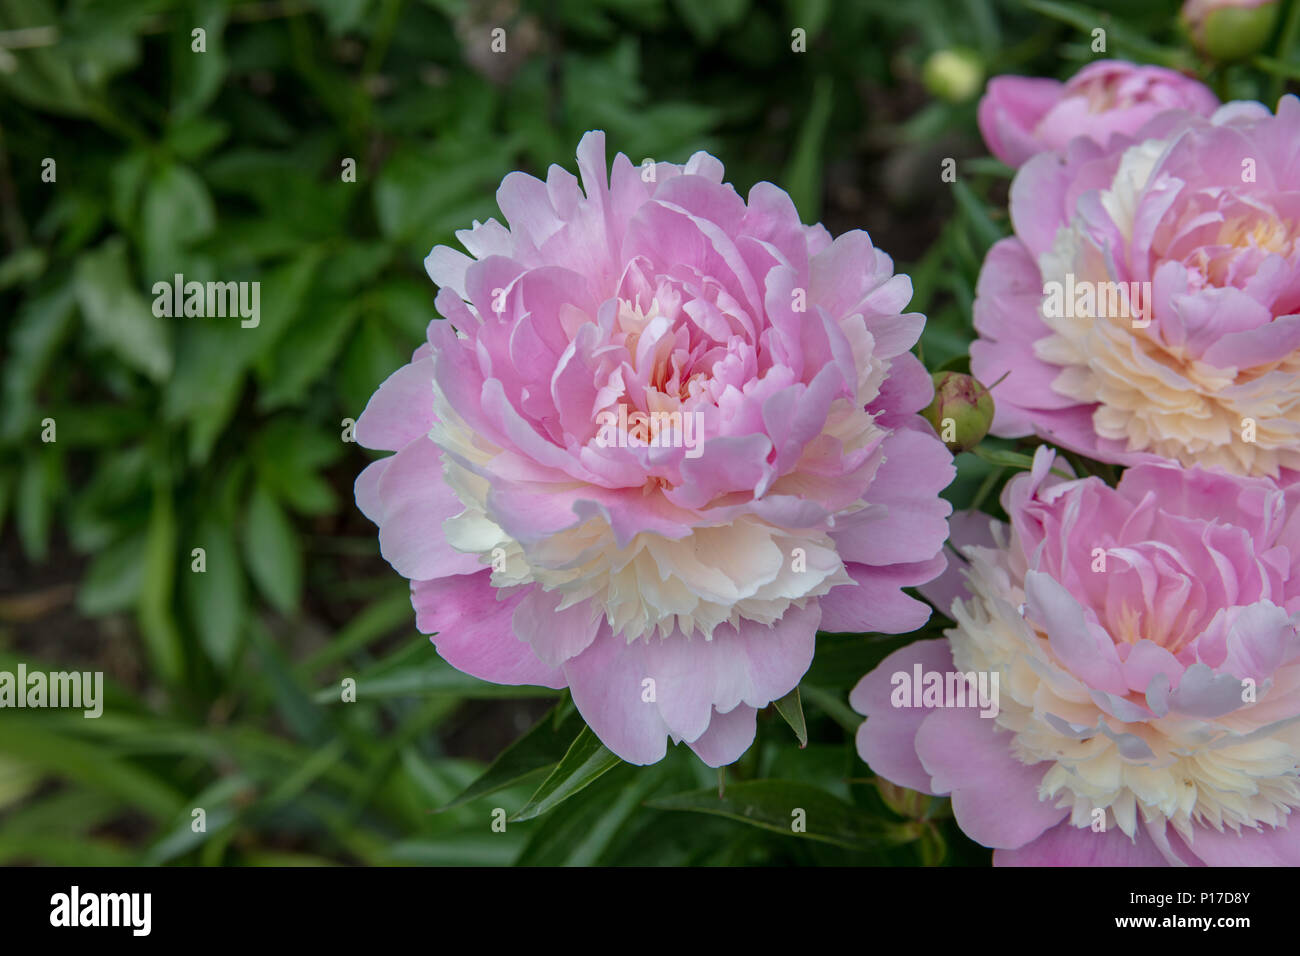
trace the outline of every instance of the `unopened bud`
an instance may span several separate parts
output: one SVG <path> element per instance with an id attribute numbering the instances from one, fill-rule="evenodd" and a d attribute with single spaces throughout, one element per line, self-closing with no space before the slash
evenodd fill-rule
<path id="1" fill-rule="evenodd" d="M 950 450 L 954 452 L 967 451 L 976 446 L 987 434 L 994 417 L 994 401 L 989 390 L 970 375 L 948 371 L 933 374 L 935 391 L 934 400 L 921 414 L 930 423 Z"/>
<path id="2" fill-rule="evenodd" d="M 927 60 L 922 69 L 922 82 L 931 94 L 953 103 L 964 103 L 977 95 L 982 87 L 984 76 L 983 63 L 977 54 L 972 51 L 960 48 L 951 48 L 935 52 Z"/>
<path id="3" fill-rule="evenodd" d="M 875 783 L 883 801 L 890 810 L 907 819 L 919 820 L 925 817 L 930 807 L 931 799 L 928 795 L 895 784 L 881 777 L 877 777 Z"/>
<path id="4" fill-rule="evenodd" d="M 1196 48 L 1206 55 L 1216 60 L 1226 62 L 1244 59 L 1262 50 L 1270 39 L 1276 24 L 1279 7 L 1277 0 L 1185 0 L 1180 16 L 1183 25 Z"/>

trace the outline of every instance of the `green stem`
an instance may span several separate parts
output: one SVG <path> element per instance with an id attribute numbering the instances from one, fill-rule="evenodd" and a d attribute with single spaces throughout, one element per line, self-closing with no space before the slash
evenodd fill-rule
<path id="1" fill-rule="evenodd" d="M 1285 63 L 1290 51 L 1295 48 L 1297 41 L 1300 36 L 1300 0 L 1289 0 L 1289 5 L 1284 26 L 1279 36 L 1278 44 L 1275 51 L 1275 58 L 1279 61 Z M 1286 79 L 1278 75 L 1274 75 L 1273 80 L 1271 101 L 1265 105 L 1276 109 L 1277 103 L 1285 90 Z"/>

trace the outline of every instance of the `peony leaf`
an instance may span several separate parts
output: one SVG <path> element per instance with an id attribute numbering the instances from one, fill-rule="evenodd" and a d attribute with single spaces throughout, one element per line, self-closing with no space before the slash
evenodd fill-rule
<path id="1" fill-rule="evenodd" d="M 1020 471 L 1031 471 L 1033 466 L 1033 457 L 1022 453 L 980 445 L 970 449 L 971 453 L 997 467 L 1009 468 Z M 1051 473 L 1061 478 L 1069 480 L 1077 477 L 1060 467 L 1052 467 Z"/>
<path id="2" fill-rule="evenodd" d="M 824 142 L 833 106 L 833 80 L 826 74 L 818 76 L 814 82 L 812 95 L 786 175 L 789 195 L 805 222 L 817 222 L 821 215 L 822 173 L 824 165 Z"/>
<path id="3" fill-rule="evenodd" d="M 553 689 L 529 685 L 499 685 L 478 679 L 455 669 L 444 661 L 429 654 L 421 657 L 414 663 L 392 668 L 385 662 L 372 672 L 355 676 L 357 699 L 370 701 L 402 697 L 445 696 L 472 699 L 490 699 L 545 698 L 557 694 Z M 319 703 L 340 703 L 339 684 L 331 684 L 316 691 L 312 698 Z M 415 645 L 423 655 L 429 648 L 427 638 L 421 638 Z"/>
<path id="4" fill-rule="evenodd" d="M 555 716 L 564 710 L 561 704 L 549 711 L 522 737 L 506 748 L 486 770 L 440 812 L 452 809 L 477 798 L 523 782 L 541 778 L 541 774 L 559 763 L 575 740 L 582 722 L 575 710 L 570 709 L 559 724 L 555 724 Z"/>
<path id="5" fill-rule="evenodd" d="M 194 171 L 183 165 L 170 164 L 151 176 L 144 192 L 141 208 L 141 222 L 144 271 L 151 287 L 155 281 L 171 282 L 176 271 L 183 272 L 187 263 L 184 250 L 198 241 L 208 238 L 215 231 L 217 218 L 215 204 L 206 184 Z"/>
<path id="6" fill-rule="evenodd" d="M 173 370 L 173 358 L 170 331 L 164 322 L 153 314 L 150 304 L 140 292 L 129 273 L 126 242 L 120 237 L 115 237 L 79 259 L 74 271 L 74 286 L 78 302 L 87 324 L 124 362 L 142 372 L 156 382 L 163 382 Z"/>
<path id="7" fill-rule="evenodd" d="M 227 671 L 234 662 L 243 624 L 246 599 L 246 590 L 234 537 L 229 527 L 206 514 L 200 521 L 194 535 L 194 547 L 204 548 L 204 571 L 195 571 L 191 548 L 182 556 L 184 590 L 192 623 L 202 647 L 214 664 Z"/>
<path id="8" fill-rule="evenodd" d="M 853 711 L 844 701 L 842 693 L 829 691 L 821 687 L 805 683 L 803 687 L 804 694 L 812 704 L 820 709 L 850 734 L 855 733 L 862 722 L 862 718 Z"/>
<path id="9" fill-rule="evenodd" d="M 773 706 L 794 732 L 801 749 L 806 747 L 808 742 L 808 736 L 806 723 L 801 704 L 801 700 L 798 685 L 788 694 L 779 700 L 773 702 Z"/>
<path id="10" fill-rule="evenodd" d="M 521 810 L 509 818 L 510 822 L 526 821 L 543 814 L 582 790 L 603 774 L 622 763 L 621 759 L 608 750 L 588 727 L 584 726 L 556 768 L 546 779 Z"/>
<path id="11" fill-rule="evenodd" d="M 793 837 L 827 843 L 854 850 L 870 850 L 886 845 L 904 843 L 918 838 L 919 829 L 911 823 L 896 824 L 883 821 L 815 786 L 783 780 L 758 780 L 729 785 L 721 798 L 714 787 L 651 800 L 648 805 L 657 809 L 690 811 L 720 816 Z"/>
<path id="12" fill-rule="evenodd" d="M 569 802 L 548 817 L 544 826 L 533 828 L 528 842 L 515 862 L 515 866 L 572 866 L 613 865 L 620 861 L 608 858 L 625 839 L 624 830 L 635 826 L 634 818 L 644 799 L 662 783 L 666 770 L 664 763 L 642 768 L 624 765 L 604 777 L 589 791 L 586 799 Z"/>
<path id="13" fill-rule="evenodd" d="M 978 243 L 978 251 L 982 258 L 990 247 L 1006 235 L 1007 229 L 993 220 L 986 205 L 964 182 L 958 180 L 952 183 L 954 197 L 962 216 L 970 226 Z"/>
<path id="14" fill-rule="evenodd" d="M 170 486 L 160 479 L 155 485 L 145 547 L 143 581 L 137 604 L 139 625 L 154 666 L 162 678 L 169 683 L 178 683 L 183 680 L 185 671 L 183 642 L 172 608 L 174 592 L 178 539 L 174 503 Z"/>
<path id="15" fill-rule="evenodd" d="M 98 553 L 82 580 L 77 597 L 77 607 L 80 612 L 89 616 L 97 616 L 127 610 L 137 603 L 143 583 L 146 543 L 146 533 L 142 530 L 118 541 Z"/>
<path id="16" fill-rule="evenodd" d="M 251 496 L 244 526 L 244 556 L 249 571 L 259 589 L 275 608 L 285 615 L 292 614 L 297 607 L 301 591 L 303 572 L 303 557 L 297 534 L 281 507 L 262 484 L 258 482 Z"/>

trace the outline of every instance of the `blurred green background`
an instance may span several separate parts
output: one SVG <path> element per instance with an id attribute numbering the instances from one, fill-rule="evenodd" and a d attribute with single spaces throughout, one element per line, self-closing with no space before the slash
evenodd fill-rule
<path id="1" fill-rule="evenodd" d="M 1178 40 L 1175 2 L 1128 0 L 1099 7 L 986 0 L 554 0 L 350 0 L 211 2 L 0 0 L 0 363 L 0 669 L 103 670 L 109 699 L 97 721 L 73 711 L 0 711 L 0 862 L 11 864 L 728 864 L 812 863 L 985 864 L 989 856 L 952 825 L 945 802 L 879 788 L 853 750 L 848 688 L 905 638 L 824 638 L 802 690 L 807 749 L 773 707 L 760 716 L 758 741 L 724 781 L 681 747 L 650 769 L 604 760 L 563 695 L 485 684 L 451 670 L 415 630 L 405 582 L 379 557 L 375 531 L 354 507 L 350 485 L 369 457 L 342 435 L 375 388 L 423 341 L 435 290 L 421 269 L 429 248 L 495 211 L 494 190 L 508 170 L 567 166 L 585 129 L 604 128 L 611 152 L 681 162 L 699 148 L 715 153 L 741 191 L 766 178 L 790 190 L 806 221 L 866 230 L 915 279 L 914 307 L 932 317 L 921 346 L 928 367 L 959 366 L 972 336 L 969 307 L 983 252 L 1008 230 L 1003 206 L 1010 172 L 985 156 L 974 120 L 980 77 L 937 98 L 922 79 L 930 55 L 961 46 L 980 70 L 1064 77 L 1092 58 L 1088 30 L 1106 26 L 1109 55 L 1204 70 Z M 150 287 L 180 271 L 187 279 L 262 282 L 260 326 L 243 330 L 236 319 L 155 318 Z M 1268 61 L 1205 74 L 1221 93 L 1273 100 L 1296 71 L 1298 1 L 1292 0 Z M 1019 459 L 962 455 L 954 502 L 990 501 Z M 808 808 L 808 834 L 791 835 L 789 806 Z M 943 158 L 958 159 L 958 182 L 940 183 Z M 492 829 L 494 808 L 529 818 Z M 340 681 L 357 680 L 357 702 L 341 703 Z M 494 27 L 506 29 L 506 53 L 490 52 Z M 206 571 L 190 570 L 196 547 L 205 549 Z M 41 441 L 44 420 L 54 419 L 57 441 Z M 194 832 L 193 809 L 205 810 L 206 831 Z"/>

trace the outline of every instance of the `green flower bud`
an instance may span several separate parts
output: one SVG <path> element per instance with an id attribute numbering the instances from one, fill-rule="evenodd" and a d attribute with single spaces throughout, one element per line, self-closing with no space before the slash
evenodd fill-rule
<path id="1" fill-rule="evenodd" d="M 953 453 L 971 450 L 986 436 L 994 416 L 994 403 L 990 390 L 969 375 L 948 371 L 933 374 L 935 393 L 933 401 L 922 413 Z"/>
<path id="2" fill-rule="evenodd" d="M 890 810 L 902 817 L 915 820 L 925 818 L 931 803 L 931 796 L 895 784 L 881 777 L 877 777 L 875 782 L 882 800 Z"/>
<path id="3" fill-rule="evenodd" d="M 927 60 L 922 69 L 922 82 L 931 94 L 953 103 L 961 103 L 970 100 L 980 92 L 984 77 L 984 66 L 978 55 L 972 51 L 960 48 L 952 48 L 934 52 Z"/>
<path id="4" fill-rule="evenodd" d="M 1181 21 L 1196 48 L 1204 54 L 1218 61 L 1227 62 L 1245 59 L 1264 49 L 1274 30 L 1279 9 L 1277 0 L 1189 0 L 1184 4 L 1181 14 Z"/>

